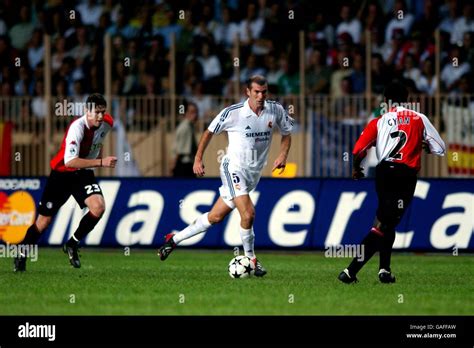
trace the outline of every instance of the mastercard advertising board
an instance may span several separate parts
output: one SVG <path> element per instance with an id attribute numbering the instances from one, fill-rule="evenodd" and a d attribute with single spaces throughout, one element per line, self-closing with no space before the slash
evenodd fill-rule
<path id="1" fill-rule="evenodd" d="M 2 186 L 0 192 L 0 241 L 11 244 L 16 244 L 22 241 L 29 226 L 34 222 L 36 215 L 36 206 L 34 197 L 29 190 L 36 185 L 39 189 L 39 180 L 29 180 L 31 183 L 25 183 L 27 180 L 21 181 L 20 180 L 2 180 Z"/>

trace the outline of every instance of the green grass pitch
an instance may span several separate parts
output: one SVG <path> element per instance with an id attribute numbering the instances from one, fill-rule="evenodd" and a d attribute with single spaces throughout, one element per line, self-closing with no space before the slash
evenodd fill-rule
<path id="1" fill-rule="evenodd" d="M 160 261 L 155 250 L 131 249 L 129 257 L 121 249 L 82 248 L 82 269 L 74 269 L 70 266 L 66 256 L 59 248 L 40 248 L 37 262 L 28 261 L 26 273 L 13 274 L 11 258 L 0 259 L 0 315 L 7 315 L 474 315 L 474 287 L 473 274 L 474 258 L 469 255 L 394 253 L 392 265 L 398 283 L 388 285 L 379 283 L 377 277 L 378 255 L 372 259 L 358 275 L 360 283 L 347 285 L 336 280 L 338 274 L 348 264 L 349 259 L 324 257 L 324 252 L 260 252 L 259 257 L 269 272 L 264 278 L 232 279 L 227 272 L 227 265 L 233 256 L 232 250 L 211 251 L 178 249 L 164 262 Z"/>

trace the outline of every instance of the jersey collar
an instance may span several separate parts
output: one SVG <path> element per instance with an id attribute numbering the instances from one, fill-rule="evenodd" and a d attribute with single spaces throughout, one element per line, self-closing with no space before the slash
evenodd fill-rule
<path id="1" fill-rule="evenodd" d="M 268 105 L 267 101 L 265 99 L 264 106 L 264 107 L 262 111 L 262 114 L 259 116 L 250 108 L 249 103 L 249 98 L 247 98 L 247 99 L 244 103 L 242 111 L 242 115 L 247 118 L 252 116 L 259 117 L 262 116 L 263 112 L 267 109 Z"/>
<path id="2" fill-rule="evenodd" d="M 100 125 L 99 127 L 89 126 L 87 118 L 87 114 L 83 115 L 83 116 L 85 119 L 85 124 L 88 130 L 96 131 L 96 130 L 100 128 Z"/>
<path id="3" fill-rule="evenodd" d="M 81 117 L 84 117 L 85 121 L 85 124 L 87 129 L 91 129 L 91 128 L 88 123 L 87 116 L 87 114 L 85 114 Z"/>

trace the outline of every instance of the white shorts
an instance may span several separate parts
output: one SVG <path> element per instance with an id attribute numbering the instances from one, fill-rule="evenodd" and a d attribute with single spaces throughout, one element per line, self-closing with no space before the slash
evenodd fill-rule
<path id="1" fill-rule="evenodd" d="M 261 171 L 250 171 L 237 166 L 233 166 L 228 157 L 224 156 L 220 166 L 220 174 L 222 182 L 222 185 L 219 189 L 221 198 L 225 201 L 224 202 L 232 209 L 236 208 L 233 199 L 236 197 L 248 194 L 255 189 L 260 179 L 261 175 Z"/>

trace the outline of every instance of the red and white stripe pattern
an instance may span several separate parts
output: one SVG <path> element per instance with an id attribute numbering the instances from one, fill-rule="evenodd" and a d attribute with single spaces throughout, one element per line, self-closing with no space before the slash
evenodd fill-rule
<path id="1" fill-rule="evenodd" d="M 64 164 L 77 157 L 85 159 L 94 159 L 98 157 L 106 135 L 113 126 L 113 119 L 110 114 L 105 114 L 102 124 L 98 127 L 89 127 L 87 120 L 86 115 L 78 118 L 71 123 L 68 128 L 64 137 L 59 151 L 50 162 L 51 169 L 62 172 L 78 170 L 75 168 L 68 167 Z"/>
<path id="2" fill-rule="evenodd" d="M 380 117 L 371 121 L 364 130 L 355 145 L 353 152 L 353 156 L 365 157 L 367 151 L 370 147 L 375 145 L 378 162 L 387 161 L 402 163 L 418 171 L 421 166 L 421 159 L 422 143 L 424 142 L 429 146 L 431 153 L 442 156 L 446 153 L 445 142 L 441 138 L 437 131 L 425 115 L 402 107 L 391 108 L 391 110 Z"/>

